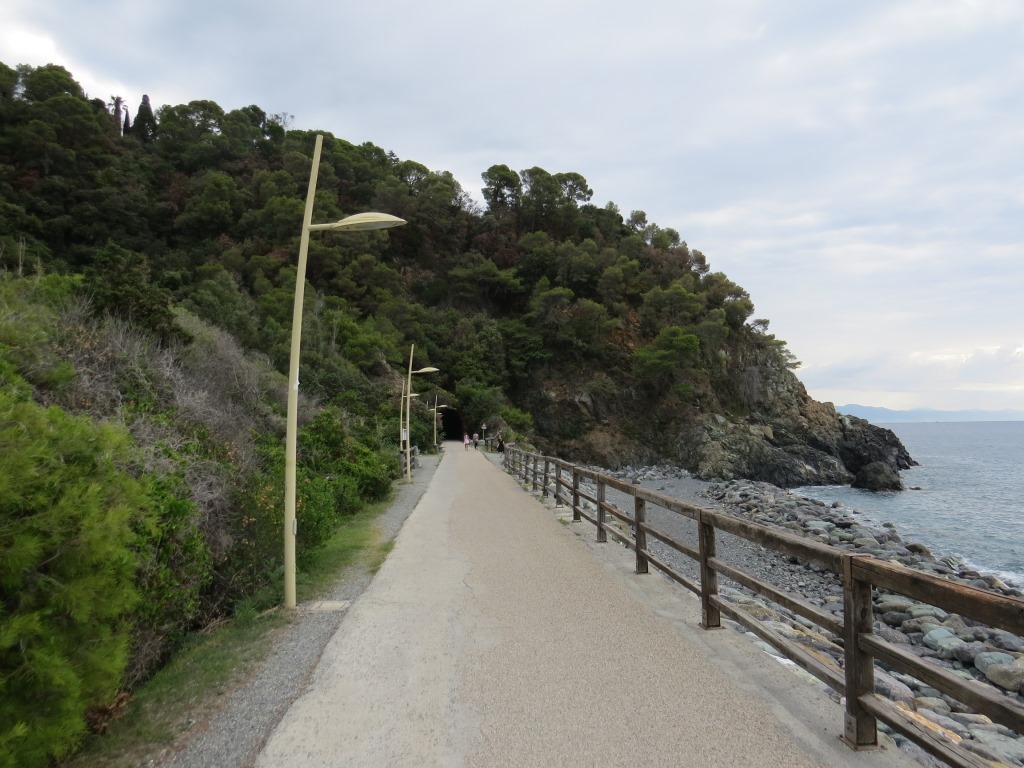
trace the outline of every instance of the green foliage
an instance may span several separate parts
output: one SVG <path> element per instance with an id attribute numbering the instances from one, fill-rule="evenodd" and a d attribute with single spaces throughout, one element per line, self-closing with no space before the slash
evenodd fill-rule
<path id="1" fill-rule="evenodd" d="M 129 663 L 121 683 L 129 688 L 147 677 L 184 641 L 187 631 L 193 629 L 203 616 L 205 592 L 214 581 L 214 563 L 202 529 L 198 522 L 198 506 L 189 500 L 183 477 L 150 475 L 144 479 L 144 487 L 154 515 L 142 529 L 138 544 L 139 562 L 136 580 L 141 599 L 133 612 L 133 641 Z"/>
<path id="2" fill-rule="evenodd" d="M 121 468 L 130 457 L 128 436 L 122 430 L 66 415 L 57 408 L 45 409 L 0 391 L 0 588 L 3 594 L 0 633 L 0 742 L 5 742 L 15 765 L 42 766 L 71 752 L 84 733 L 84 714 L 89 707 L 108 703 L 118 688 L 127 659 L 130 635 L 129 614 L 139 599 L 134 581 L 139 533 L 153 524 L 153 513 L 144 488 Z"/>
<path id="3" fill-rule="evenodd" d="M 678 326 L 668 326 L 662 330 L 650 345 L 637 349 L 633 357 L 633 367 L 636 375 L 659 386 L 674 382 L 687 375 L 699 359 L 700 342 L 697 336 Z"/>
<path id="4" fill-rule="evenodd" d="M 475 380 L 463 380 L 459 385 L 456 391 L 456 395 L 460 414 L 467 429 L 472 432 L 471 425 L 481 424 L 500 413 L 504 405 L 502 401 L 501 391 L 495 387 L 488 387 Z"/>
<path id="5" fill-rule="evenodd" d="M 500 416 L 510 427 L 517 432 L 524 434 L 531 434 L 534 428 L 532 415 L 517 408 L 509 406 L 502 406 L 500 410 Z"/>
<path id="6" fill-rule="evenodd" d="M 171 297 L 169 291 L 154 284 L 150 278 L 150 264 L 142 254 L 131 251 L 109 242 L 106 247 L 96 255 L 88 274 L 94 310 L 98 313 L 108 313 L 130 321 L 155 333 L 163 339 L 170 339 L 179 335 L 175 327 L 170 302 Z"/>

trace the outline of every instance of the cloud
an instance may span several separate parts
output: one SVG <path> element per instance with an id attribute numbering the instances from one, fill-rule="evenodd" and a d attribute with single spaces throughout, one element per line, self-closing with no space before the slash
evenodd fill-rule
<path id="1" fill-rule="evenodd" d="M 947 409 L 976 408 L 982 401 L 987 409 L 1020 408 L 1024 402 L 1024 345 L 1019 343 L 973 349 L 942 348 L 899 354 L 882 354 L 860 357 L 825 366 L 810 366 L 800 371 L 800 376 L 811 394 L 842 404 L 849 402 L 863 403 L 863 394 L 871 393 L 871 404 L 900 408 L 928 406 Z"/>

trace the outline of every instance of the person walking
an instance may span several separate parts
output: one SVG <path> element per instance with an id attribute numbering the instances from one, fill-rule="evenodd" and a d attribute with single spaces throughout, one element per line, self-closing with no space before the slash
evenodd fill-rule
<path id="1" fill-rule="evenodd" d="M 470 438 L 468 433 L 464 433 L 464 450 L 468 451 L 468 449 L 470 442 Z"/>
<path id="2" fill-rule="evenodd" d="M 475 450 L 477 449 L 479 440 L 479 436 L 478 433 L 474 433 L 472 438 L 473 446 Z"/>

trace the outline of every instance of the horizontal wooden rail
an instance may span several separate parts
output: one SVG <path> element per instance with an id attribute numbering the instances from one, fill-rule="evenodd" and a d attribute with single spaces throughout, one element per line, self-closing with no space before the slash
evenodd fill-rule
<path id="1" fill-rule="evenodd" d="M 872 652 L 875 657 L 897 670 L 914 676 L 932 687 L 945 691 L 977 712 L 1019 733 L 1024 733 L 1024 707 L 990 687 L 976 681 L 966 679 L 935 665 L 921 665 L 918 657 L 896 645 L 892 644 L 873 634 L 860 637 L 862 647 Z"/>
<path id="2" fill-rule="evenodd" d="M 896 730 L 919 745 L 926 751 L 954 768 L 993 768 L 993 763 L 934 736 L 924 725 L 909 717 L 907 713 L 889 700 L 878 694 L 871 693 L 859 697 L 859 704 L 873 716 L 886 722 Z"/>
<path id="3" fill-rule="evenodd" d="M 647 573 L 649 564 L 702 599 L 702 627 L 719 627 L 721 614 L 733 619 L 847 699 L 843 739 L 854 748 L 872 746 L 877 742 L 876 719 L 882 720 L 933 755 L 958 768 L 979 768 L 990 765 L 978 756 L 942 740 L 893 703 L 873 692 L 875 659 L 926 683 L 1019 734 L 1024 734 L 1024 707 L 993 687 L 958 676 L 873 634 L 872 589 L 887 590 L 1017 635 L 1024 635 L 1024 601 L 951 581 L 866 555 L 858 555 L 775 528 L 695 505 L 562 460 L 524 452 L 507 445 L 504 466 L 527 486 L 537 487 L 540 463 L 544 464 L 543 488 L 559 505 L 571 506 L 574 521 L 586 520 L 596 526 L 599 543 L 609 534 L 635 552 L 638 573 Z M 843 578 L 844 610 L 841 619 L 780 588 L 727 563 L 716 555 L 716 534 L 719 530 L 828 570 Z M 718 595 L 718 575 L 722 575 L 831 633 L 844 652 L 843 670 L 823 653 L 820 658 L 762 623 L 754 615 Z M 649 505 L 691 519 L 697 526 L 697 547 L 672 536 L 649 521 Z M 698 564 L 701 577 L 696 581 L 680 573 L 648 546 L 649 536 Z M 633 515 L 604 498 L 608 488 L 634 498 Z M 633 536 L 609 521 L 609 516 L 632 528 Z M 582 499 L 594 504 L 595 515 L 587 514 Z"/>
<path id="4" fill-rule="evenodd" d="M 845 696 L 845 682 L 842 674 L 837 667 L 829 667 L 794 643 L 766 626 L 741 608 L 730 603 L 716 596 L 713 600 L 721 612 L 745 626 L 760 638 L 774 647 L 799 666 L 841 694 Z"/>
<path id="5" fill-rule="evenodd" d="M 751 576 L 725 563 L 717 558 L 713 558 L 710 562 L 711 567 L 719 573 L 746 587 L 770 599 L 776 603 L 830 631 L 837 636 L 841 636 L 843 631 L 843 623 L 830 613 L 824 611 L 768 583 Z"/>
<path id="6" fill-rule="evenodd" d="M 1024 634 L 1024 600 L 1000 595 L 986 590 L 937 578 L 896 563 L 871 559 L 862 559 L 855 565 L 854 576 L 860 580 L 867 581 L 879 588 L 883 588 L 973 619 L 1018 635 Z"/>
<path id="7" fill-rule="evenodd" d="M 644 551 L 644 554 L 651 565 L 653 565 L 682 586 L 700 597 L 701 592 L 701 588 L 700 584 L 680 574 L 649 551 Z"/>

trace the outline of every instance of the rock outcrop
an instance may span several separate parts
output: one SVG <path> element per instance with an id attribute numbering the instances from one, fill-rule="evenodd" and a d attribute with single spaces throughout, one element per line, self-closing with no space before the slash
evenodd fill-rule
<path id="1" fill-rule="evenodd" d="M 545 408 L 535 411 L 542 449 L 569 459 L 615 468 L 625 464 L 674 462 L 702 479 L 745 479 L 763 481 L 785 488 L 807 485 L 853 484 L 870 490 L 902 490 L 899 472 L 916 464 L 894 433 L 862 419 L 837 413 L 832 404 L 812 400 L 795 374 L 774 355 L 740 347 L 717 389 L 723 389 L 733 381 L 741 381 L 741 408 L 709 390 L 695 402 L 670 406 L 670 399 L 658 399 L 640 390 L 595 392 L 573 383 L 547 389 Z M 562 433 L 565 437 L 544 439 L 543 431 Z"/>

